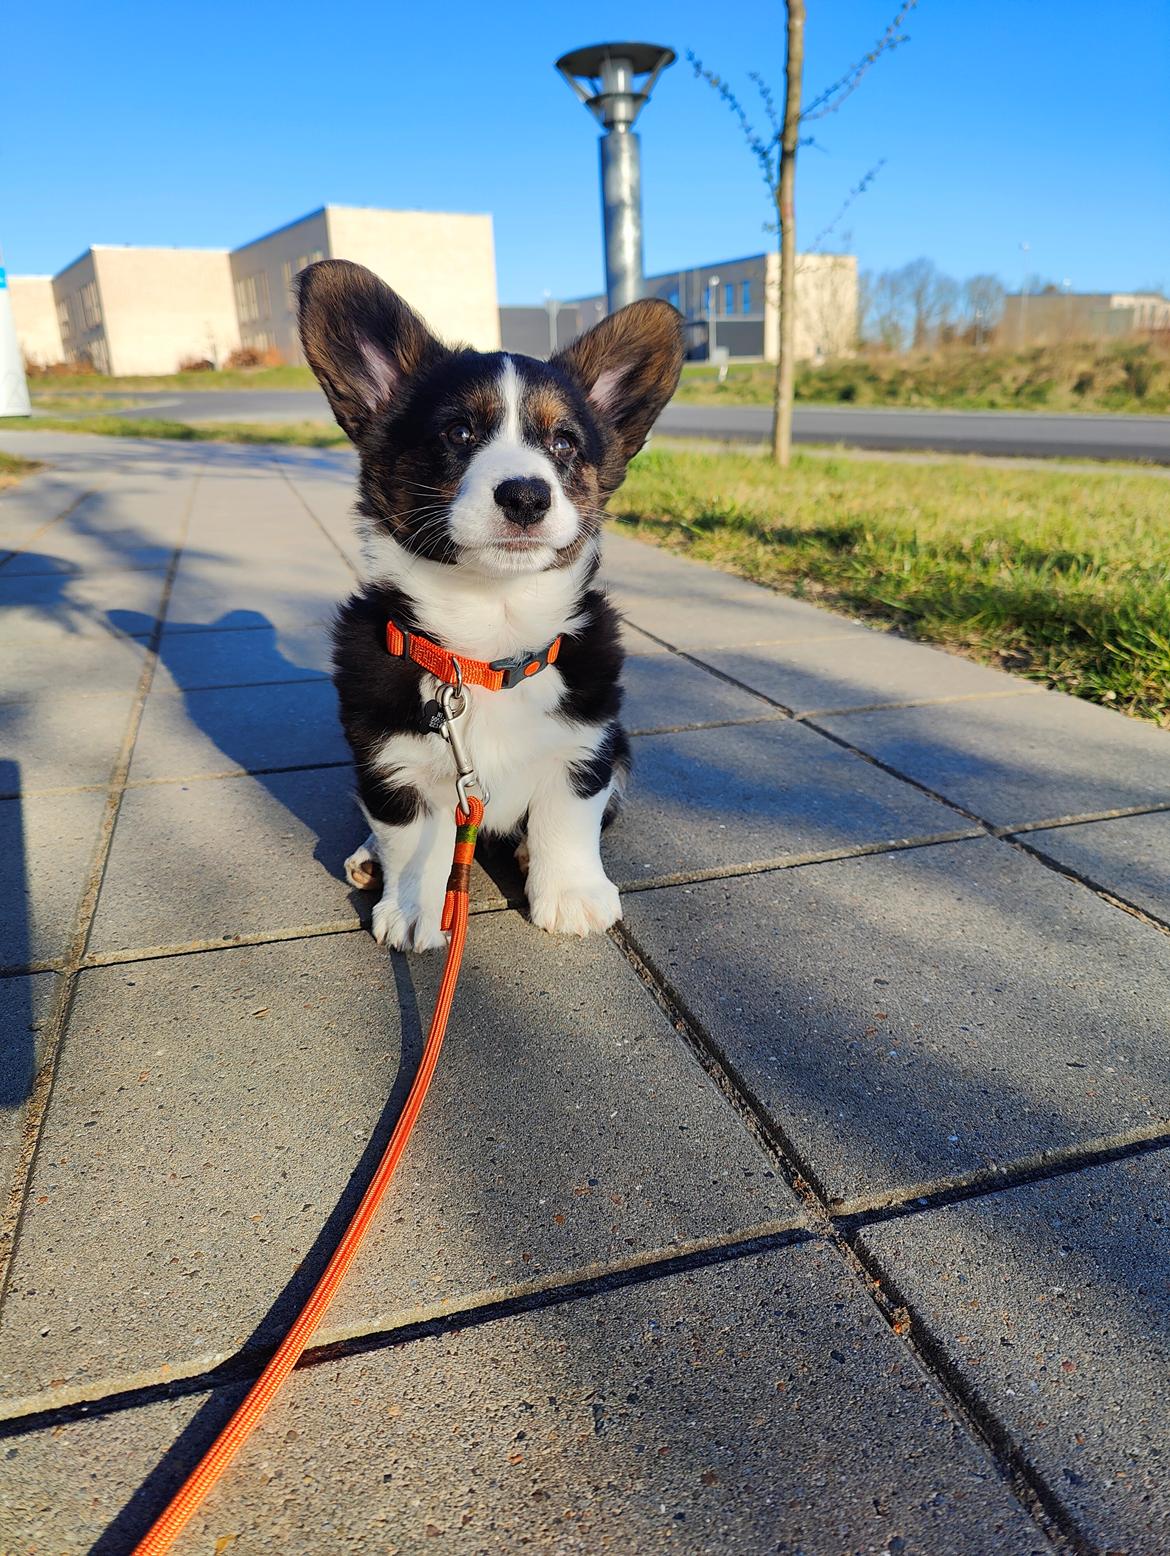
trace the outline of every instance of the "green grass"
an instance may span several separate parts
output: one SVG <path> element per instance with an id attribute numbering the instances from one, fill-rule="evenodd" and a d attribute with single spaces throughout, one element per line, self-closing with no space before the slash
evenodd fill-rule
<path id="1" fill-rule="evenodd" d="M 314 447 L 329 447 L 346 443 L 346 436 L 334 424 L 312 421 L 264 423 L 187 423 L 151 417 L 136 417 L 97 414 L 80 416 L 35 416 L 21 420 L 20 428 L 36 431 L 60 431 L 132 438 L 165 439 L 188 442 L 222 442 L 252 444 L 285 444 Z"/>
<path id="2" fill-rule="evenodd" d="M 132 393 L 147 390 L 170 390 L 309 389 L 316 386 L 311 369 L 306 366 L 283 365 L 274 367 L 178 373 L 167 375 L 142 375 L 114 376 L 91 373 L 67 374 L 39 373 L 28 377 L 31 394 L 60 390 L 76 393 Z"/>
<path id="3" fill-rule="evenodd" d="M 1034 348 L 1024 352 L 978 351 L 964 346 L 915 355 L 868 353 L 819 365 L 798 365 L 795 392 L 802 403 L 956 409 L 1039 410 L 1159 414 L 1170 412 L 1170 350 L 1148 344 L 1118 344 L 1109 346 L 1073 345 Z M 677 399 L 693 403 L 771 404 L 775 369 L 768 363 L 730 365 L 723 384 L 706 364 L 687 365 Z"/>
<path id="4" fill-rule="evenodd" d="M 793 594 L 856 614 L 1170 728 L 1170 482 L 1159 476 L 1117 467 L 1092 473 L 989 467 L 972 459 L 923 464 L 799 455 L 786 473 L 757 456 L 651 450 L 639 456 L 610 508 L 626 532 Z"/>
<path id="5" fill-rule="evenodd" d="M 25 476 L 43 467 L 39 461 L 25 459 L 23 457 L 0 452 L 0 491 L 12 486 Z"/>

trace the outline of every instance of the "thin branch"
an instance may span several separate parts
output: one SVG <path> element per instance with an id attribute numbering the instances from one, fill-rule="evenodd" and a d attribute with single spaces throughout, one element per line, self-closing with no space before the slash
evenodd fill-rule
<path id="1" fill-rule="evenodd" d="M 886 159 L 882 158 L 872 166 L 849 192 L 843 203 L 831 221 L 818 233 L 807 251 L 815 253 L 820 251 L 820 245 L 831 235 L 850 208 L 866 191 L 886 164 Z"/>
<path id="2" fill-rule="evenodd" d="M 801 119 L 812 121 L 836 112 L 844 102 L 858 87 L 861 81 L 883 53 L 891 51 L 900 44 L 909 41 L 908 35 L 901 33 L 900 29 L 909 13 L 917 6 L 919 0 L 906 0 L 870 51 L 841 77 L 802 110 Z"/>

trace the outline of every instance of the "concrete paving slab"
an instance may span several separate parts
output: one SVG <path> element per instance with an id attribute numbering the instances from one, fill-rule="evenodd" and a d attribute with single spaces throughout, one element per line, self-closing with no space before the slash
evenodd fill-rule
<path id="1" fill-rule="evenodd" d="M 699 650 L 699 658 L 796 713 L 864 707 L 885 703 L 900 703 L 991 695 L 1040 695 L 1040 686 L 946 652 L 885 633 L 873 632 L 784 644 L 758 645 L 736 650 Z"/>
<path id="2" fill-rule="evenodd" d="M 19 653 L 0 653 L 0 702 L 78 690 L 93 694 L 130 693 L 136 688 L 145 659 L 145 640 L 129 638 L 112 631 L 81 638 L 58 626 L 50 631 L 22 634 Z"/>
<path id="3" fill-rule="evenodd" d="M 239 612 L 255 615 L 271 626 L 297 635 L 312 627 L 315 637 L 328 625 L 338 604 L 352 592 L 354 580 L 335 555 L 325 551 L 323 541 L 320 547 L 298 545 L 296 552 L 272 563 L 241 567 L 239 562 L 181 564 L 172 592 L 167 624 L 171 632 L 222 630 L 224 616 Z"/>
<path id="4" fill-rule="evenodd" d="M 347 766 L 315 770 L 154 785 L 128 790 L 122 803 L 89 948 L 95 954 L 285 932 L 299 928 L 368 923 L 373 897 L 350 891 L 342 872 L 343 860 L 362 841 L 367 829 L 353 799 L 353 774 Z M 503 898 L 477 869 L 473 900 L 476 906 L 502 905 Z"/>
<path id="5" fill-rule="evenodd" d="M 77 652 L 77 641 L 119 633 L 126 612 L 142 618 L 142 630 L 132 635 L 148 635 L 157 624 L 166 578 L 166 569 L 134 569 L 83 574 L 71 569 L 62 573 L 8 576 L 0 570 L 0 642 L 58 643 Z"/>
<path id="6" fill-rule="evenodd" d="M 27 547 L 33 535 L 64 514 L 88 491 L 95 488 L 99 482 L 86 473 L 73 475 L 48 467 L 24 477 L 19 484 L 0 492 L 0 568 L 9 552 Z"/>
<path id="7" fill-rule="evenodd" d="M 137 472 L 90 492 L 60 521 L 29 542 L 28 547 L 5 562 L 1 571 L 4 577 L 61 573 L 70 570 L 83 571 L 165 567 L 170 563 L 195 486 L 193 475 L 186 473 L 169 478 Z"/>
<path id="8" fill-rule="evenodd" d="M 1026 833 L 1025 845 L 1166 924 L 1170 924 L 1170 811 Z"/>
<path id="9" fill-rule="evenodd" d="M 631 622 L 675 646 L 691 650 L 705 646 L 723 646 L 863 633 L 867 630 L 838 615 L 609 531 L 605 540 L 603 577 L 612 600 Z"/>
<path id="10" fill-rule="evenodd" d="M 801 725 L 783 721 L 642 737 L 633 742 L 634 769 L 626 806 L 602 843 L 612 879 L 624 885 L 720 867 L 736 867 L 918 836 L 936 836 L 963 829 L 967 823 L 953 812 Z"/>
<path id="11" fill-rule="evenodd" d="M 1009 826 L 1170 801 L 1170 732 L 1062 694 L 1050 693 L 1036 697 L 1003 699 L 826 718 L 818 722 L 866 752 L 995 825 Z"/>
<path id="12" fill-rule="evenodd" d="M 1005 844 L 983 839 L 625 896 L 626 928 L 836 1202 L 863 1200 L 1170 1121 L 1170 1051 L 1166 1043 L 1170 966 L 1164 936 Z"/>
<path id="13" fill-rule="evenodd" d="M 118 693 L 52 692 L 19 701 L 0 702 L 0 749 L 14 754 L 16 761 L 0 762 L 0 799 L 42 789 L 109 784 L 128 723 L 132 699 L 130 689 Z"/>
<path id="14" fill-rule="evenodd" d="M 152 696 L 145 710 L 130 771 L 130 781 L 298 766 L 315 766 L 350 761 L 350 753 L 338 722 L 336 694 L 330 681 L 321 680 L 190 691 L 181 696 Z"/>
<path id="15" fill-rule="evenodd" d="M 1047 1543 L 866 1300 L 820 1247 L 807 1245 L 596 1297 L 587 1309 L 573 1303 L 299 1372 L 176 1548 L 180 1556 L 229 1540 L 248 1552 L 332 1556 L 347 1552 L 448 1550 L 470 1556 L 525 1549 L 590 1556 L 607 1550 L 635 1556 L 665 1550 L 756 1556 L 763 1550 L 817 1556 L 857 1552 L 929 1552 L 931 1556 L 1040 1556 Z M 101 1549 L 128 1549 L 240 1395 L 238 1388 L 21 1437 L 8 1445 L 8 1504 L 30 1549 L 85 1549 L 122 1513 Z M 149 1474 L 147 1493 L 129 1500 Z"/>
<path id="16" fill-rule="evenodd" d="M 1170 1417 L 1166 1412 L 1165 1381 L 1170 1368 L 1165 1296 L 1170 1283 L 1170 1166 L 1165 1150 L 868 1229 L 861 1238 L 928 1331 L 941 1343 L 968 1387 L 999 1422 L 1082 1528 L 1086 1549 L 1160 1556 L 1170 1547 Z"/>
<path id="17" fill-rule="evenodd" d="M 266 619 L 256 613 L 225 613 L 226 626 L 218 630 L 213 627 L 193 633 L 164 628 L 159 648 L 160 662 L 154 691 L 169 687 L 187 690 L 226 685 L 251 685 L 302 680 L 329 674 L 331 650 L 328 628 L 323 624 L 316 632 L 298 631 L 295 658 L 286 635 L 265 624 Z"/>
<path id="18" fill-rule="evenodd" d="M 86 792 L 58 795 L 32 795 L 0 801 L 0 900 L 6 907 L 0 915 L 0 969 L 18 969 L 61 956 L 66 949 L 86 875 L 92 860 L 105 801 L 105 792 Z"/>
<path id="19" fill-rule="evenodd" d="M 59 981 L 57 974 L 43 973 L 34 975 L 16 975 L 0 978 L 0 1030 L 5 1035 L 0 1047 L 0 1191 L 7 1197 L 21 1148 L 26 1107 L 38 1069 L 45 1056 L 43 1039 L 45 1027 L 51 1013 Z"/>
<path id="20" fill-rule="evenodd" d="M 781 716 L 766 703 L 672 653 L 629 653 L 622 678 L 625 691 L 622 717 L 627 730 L 634 734 L 657 730 L 673 730 L 695 725 L 752 720 Z"/>
<path id="21" fill-rule="evenodd" d="M 245 1346 L 278 1338 L 339 1235 L 338 1200 L 351 1212 L 403 1103 L 441 972 L 442 958 L 392 959 L 361 936 L 329 936 L 85 972 L 71 1018 L 0 1331 L 0 1393 L 15 1397 L 153 1369 L 196 1370 Z M 571 1271 L 631 1262 L 641 1254 L 798 1216 L 797 1201 L 687 1051 L 620 953 L 606 940 L 550 941 L 511 913 L 475 917 L 455 1014 L 423 1122 L 369 1243 L 318 1337 L 376 1330 Z"/>

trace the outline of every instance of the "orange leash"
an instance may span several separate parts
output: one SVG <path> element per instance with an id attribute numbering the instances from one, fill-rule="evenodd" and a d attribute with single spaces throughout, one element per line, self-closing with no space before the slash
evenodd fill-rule
<path id="1" fill-rule="evenodd" d="M 133 1556 L 159 1556 L 168 1550 L 250 1436 L 276 1394 L 296 1366 L 359 1249 L 403 1153 L 426 1096 L 435 1071 L 457 983 L 467 931 L 469 878 L 483 806 L 478 797 L 468 794 L 465 808 L 456 809 L 457 836 L 441 926 L 451 934 L 434 1012 L 415 1079 L 376 1172 L 328 1264 L 291 1328 L 241 1404 L 142 1540 L 134 1548 Z"/>

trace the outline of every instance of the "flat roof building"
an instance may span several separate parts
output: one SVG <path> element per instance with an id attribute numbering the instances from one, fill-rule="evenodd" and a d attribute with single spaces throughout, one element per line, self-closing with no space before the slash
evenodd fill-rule
<path id="1" fill-rule="evenodd" d="M 712 342 L 732 358 L 775 361 L 779 353 L 779 254 L 771 252 L 646 277 L 643 295 L 661 297 L 680 309 L 686 319 L 689 358 L 707 358 Z M 802 360 L 817 360 L 851 354 L 856 347 L 858 328 L 857 258 L 853 255 L 803 254 L 797 257 L 796 298 L 796 355 Z M 555 340 L 558 349 L 604 316 L 608 308 L 604 294 L 561 303 L 551 302 L 542 307 L 500 309 L 504 348 L 536 356 L 548 356 Z"/>
<path id="2" fill-rule="evenodd" d="M 10 277 L 17 334 L 26 358 L 33 364 L 89 360 L 97 371 L 119 375 L 172 373 L 186 360 L 209 360 L 217 365 L 242 345 L 296 363 L 303 362 L 296 325 L 293 279 L 308 264 L 325 257 L 350 259 L 366 265 L 403 295 L 444 338 L 491 351 L 500 345 L 492 224 L 490 215 L 384 210 L 329 205 L 234 250 L 94 246 L 54 277 Z"/>
<path id="3" fill-rule="evenodd" d="M 1071 293 L 1052 287 L 1036 293 L 1009 294 L 1005 298 L 1002 318 L 996 332 L 997 343 L 1010 348 L 1080 342 L 1119 340 L 1170 329 L 1170 300 L 1157 292 L 1123 293 Z"/>

